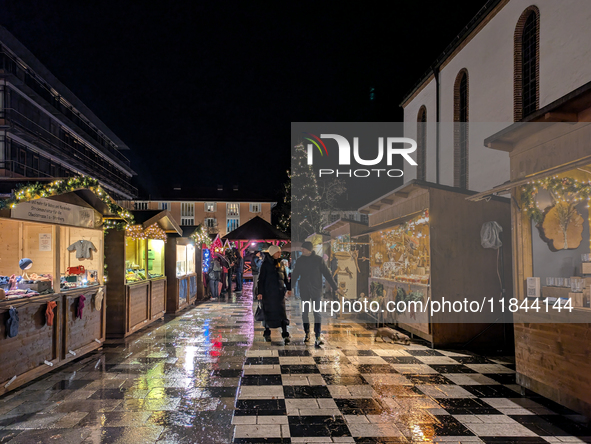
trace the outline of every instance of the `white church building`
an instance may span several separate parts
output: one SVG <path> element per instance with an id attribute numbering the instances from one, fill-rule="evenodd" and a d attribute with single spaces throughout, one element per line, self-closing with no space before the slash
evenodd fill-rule
<path id="1" fill-rule="evenodd" d="M 591 81 L 591 0 L 490 0 L 446 49 L 403 100 L 405 135 L 418 141 L 415 157 L 418 167 L 405 164 L 405 182 L 415 179 L 476 191 L 484 191 L 509 180 L 509 154 L 484 147 L 484 139 L 513 122 L 526 121 L 531 114 Z"/>

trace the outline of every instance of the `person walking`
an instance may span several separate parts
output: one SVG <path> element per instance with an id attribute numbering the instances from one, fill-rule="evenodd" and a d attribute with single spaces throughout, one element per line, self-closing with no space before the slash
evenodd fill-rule
<path id="1" fill-rule="evenodd" d="M 290 287 L 285 270 L 282 266 L 280 260 L 281 250 L 278 246 L 272 245 L 264 255 L 258 280 L 258 286 L 257 299 L 262 301 L 262 310 L 264 314 L 264 319 L 263 324 L 265 328 L 264 335 L 265 341 L 270 342 L 271 328 L 281 328 L 285 345 L 290 344 L 290 336 L 287 330 L 289 323 L 286 312 L 285 301 L 286 294 Z"/>
<path id="2" fill-rule="evenodd" d="M 300 297 L 302 302 L 302 309 L 303 325 L 305 333 L 305 342 L 310 342 L 310 333 L 309 312 L 313 311 L 314 319 L 315 346 L 318 347 L 324 344 L 324 340 L 321 335 L 321 312 L 313 310 L 315 304 L 318 308 L 321 302 L 323 283 L 322 279 L 324 275 L 325 280 L 332 288 L 336 292 L 338 288 L 328 268 L 322 258 L 316 254 L 312 243 L 307 241 L 302 244 L 302 254 L 295 263 L 292 273 L 291 281 L 292 287 L 299 280 Z M 304 307 L 303 303 L 307 301 L 311 302 Z"/>
<path id="3" fill-rule="evenodd" d="M 208 274 L 209 282 L 209 288 L 211 295 L 211 300 L 218 300 L 219 296 L 219 283 L 221 282 L 222 266 L 218 258 L 214 258 L 211 262 L 210 267 Z"/>
<path id="4" fill-rule="evenodd" d="M 242 281 L 243 272 L 244 260 L 239 250 L 238 249 L 234 249 L 236 261 L 235 263 L 236 273 L 236 292 L 242 292 L 242 287 L 243 279 Z"/>
<path id="5" fill-rule="evenodd" d="M 263 255 L 260 251 L 256 251 L 252 256 L 251 261 L 251 267 L 253 279 L 253 293 L 256 299 L 257 291 L 257 287 L 259 276 L 260 270 L 263 260 Z"/>

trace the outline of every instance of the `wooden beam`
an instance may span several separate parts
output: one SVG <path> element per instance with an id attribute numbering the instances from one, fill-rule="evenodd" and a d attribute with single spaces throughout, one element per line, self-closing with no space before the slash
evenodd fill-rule
<path id="1" fill-rule="evenodd" d="M 489 142 L 486 147 L 493 149 L 508 152 L 512 152 L 514 147 L 515 146 L 511 143 L 497 141 L 499 142 Z"/>
<path id="2" fill-rule="evenodd" d="M 573 112 L 549 112 L 544 115 L 544 120 L 548 122 L 578 122 L 578 114 Z"/>
<path id="3" fill-rule="evenodd" d="M 369 206 L 370 209 L 379 210 L 381 207 L 381 205 L 377 204 L 373 204 Z"/>
<path id="4" fill-rule="evenodd" d="M 368 210 L 360 210 L 359 213 L 362 214 L 368 214 L 371 212 Z"/>
<path id="5" fill-rule="evenodd" d="M 393 201 L 392 199 L 382 199 L 381 202 L 382 203 L 389 205 L 390 205 L 394 202 Z"/>
<path id="6" fill-rule="evenodd" d="M 408 197 L 410 193 L 409 192 L 399 191 L 395 193 L 395 196 L 399 197 L 406 198 Z"/>

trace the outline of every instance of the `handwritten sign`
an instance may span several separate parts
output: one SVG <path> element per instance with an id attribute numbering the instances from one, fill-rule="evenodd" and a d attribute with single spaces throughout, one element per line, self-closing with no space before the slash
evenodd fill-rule
<path id="1" fill-rule="evenodd" d="M 70 204 L 55 201 L 47 199 L 38 199 L 33 201 L 17 204 L 11 211 L 11 218 L 20 219 L 55 224 L 68 225 L 89 228 L 94 228 L 95 224 L 94 217 L 94 213 L 92 209 Z"/>

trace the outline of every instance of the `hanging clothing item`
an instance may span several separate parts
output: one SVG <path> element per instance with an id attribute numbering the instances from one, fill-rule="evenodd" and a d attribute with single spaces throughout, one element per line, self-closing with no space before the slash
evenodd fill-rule
<path id="1" fill-rule="evenodd" d="M 83 312 L 83 310 L 85 306 L 85 302 L 86 298 L 84 295 L 80 295 L 77 300 L 77 316 L 78 318 L 82 318 Z"/>
<path id="2" fill-rule="evenodd" d="M 98 251 L 92 242 L 85 240 L 79 240 L 67 247 L 67 251 L 76 251 L 76 258 L 81 259 L 91 259 L 91 251 Z"/>
<path id="3" fill-rule="evenodd" d="M 57 302 L 53 301 L 49 301 L 47 304 L 46 313 L 46 322 L 47 326 L 53 326 L 54 314 L 54 309 L 57 305 Z"/>
<path id="4" fill-rule="evenodd" d="M 97 311 L 101 311 L 104 295 L 104 289 L 100 288 L 97 292 L 94 298 L 94 307 Z"/>
<path id="5" fill-rule="evenodd" d="M 6 333 L 8 338 L 12 338 L 18 336 L 19 322 L 19 318 L 17 310 L 15 308 L 11 307 L 8 312 L 9 316 L 6 322 Z"/>
<path id="6" fill-rule="evenodd" d="M 503 230 L 501 226 L 495 221 L 491 221 L 483 224 L 481 231 L 481 244 L 483 248 L 490 248 L 497 249 L 502 246 L 502 242 L 500 238 L 501 234 Z"/>

